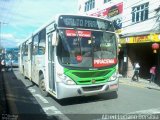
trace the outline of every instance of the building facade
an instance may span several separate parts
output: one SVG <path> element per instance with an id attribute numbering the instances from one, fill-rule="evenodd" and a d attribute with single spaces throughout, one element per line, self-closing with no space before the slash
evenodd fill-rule
<path id="1" fill-rule="evenodd" d="M 79 14 L 83 14 L 88 15 L 101 17 L 112 20 L 114 24 L 116 30 L 120 37 L 120 39 L 119 43 L 121 44 L 119 56 L 119 71 L 123 76 L 127 77 L 131 77 L 133 74 L 133 64 L 138 61 L 141 67 L 140 70 L 140 77 L 142 78 L 149 79 L 150 75 L 149 70 L 151 66 L 156 65 L 158 71 L 160 68 L 160 59 L 159 61 L 160 52 L 158 49 L 156 53 L 153 52 L 152 45 L 154 43 L 158 43 L 159 46 L 160 38 L 160 14 L 159 10 L 160 6 L 160 0 L 132 0 L 134 1 L 128 0 L 79 0 L 78 5 L 79 3 Z M 159 72 L 156 73 L 160 73 L 160 70 Z"/>

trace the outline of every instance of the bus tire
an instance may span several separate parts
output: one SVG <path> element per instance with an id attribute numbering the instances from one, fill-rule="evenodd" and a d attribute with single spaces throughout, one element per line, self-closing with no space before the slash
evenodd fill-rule
<path id="1" fill-rule="evenodd" d="M 23 65 L 22 72 L 23 77 L 24 75 L 24 67 Z"/>
<path id="2" fill-rule="evenodd" d="M 113 99 L 114 98 L 118 98 L 118 94 L 117 91 L 113 91 L 112 94 Z"/>
<path id="3" fill-rule="evenodd" d="M 24 79 L 28 79 L 27 78 L 25 74 L 24 65 L 23 68 L 23 73 Z"/>
<path id="4" fill-rule="evenodd" d="M 41 94 L 45 97 L 49 96 L 48 95 L 48 91 L 47 93 L 44 80 L 44 77 L 42 73 L 39 77 L 39 87 Z"/>
<path id="5" fill-rule="evenodd" d="M 24 75 L 24 79 L 27 79 L 26 75 L 25 77 Z"/>

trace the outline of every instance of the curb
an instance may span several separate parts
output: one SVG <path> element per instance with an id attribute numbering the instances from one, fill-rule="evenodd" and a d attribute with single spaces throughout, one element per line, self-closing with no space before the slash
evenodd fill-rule
<path id="1" fill-rule="evenodd" d="M 121 84 L 125 83 L 132 86 L 137 86 L 138 87 L 145 88 L 152 89 L 160 91 L 160 87 L 158 86 L 151 85 L 145 81 L 146 82 L 143 81 L 139 82 L 135 82 L 132 84 L 133 83 L 126 78 L 119 78 L 122 80 L 119 80 L 119 83 L 123 83 Z"/>
<path id="2" fill-rule="evenodd" d="M 145 88 L 152 89 L 160 91 L 160 88 L 158 87 L 152 86 L 148 86 Z"/>

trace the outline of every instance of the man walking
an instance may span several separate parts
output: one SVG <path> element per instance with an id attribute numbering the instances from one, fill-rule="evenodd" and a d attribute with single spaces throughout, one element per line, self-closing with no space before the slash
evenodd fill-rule
<path id="1" fill-rule="evenodd" d="M 139 81 L 138 76 L 139 78 L 139 71 L 140 67 L 139 63 L 135 63 L 134 68 L 134 73 L 132 78 L 133 82 L 134 80 Z M 135 78 L 136 76 L 136 80 Z"/>

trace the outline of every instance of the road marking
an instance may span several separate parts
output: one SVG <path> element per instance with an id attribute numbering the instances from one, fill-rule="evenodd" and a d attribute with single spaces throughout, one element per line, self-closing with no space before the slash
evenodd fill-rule
<path id="1" fill-rule="evenodd" d="M 66 116 L 54 106 L 49 106 L 51 107 L 46 107 L 42 108 L 45 113 L 49 116 L 53 116 L 51 115 L 57 116 L 61 119 L 59 120 L 71 120 Z"/>
<path id="2" fill-rule="evenodd" d="M 34 93 L 36 90 L 32 88 L 27 89 L 32 93 Z"/>
<path id="3" fill-rule="evenodd" d="M 159 114 L 160 112 L 160 108 L 151 108 L 153 109 L 143 110 L 132 112 L 129 114 L 138 114 L 136 113 L 145 114 Z"/>
<path id="4" fill-rule="evenodd" d="M 63 114 L 54 106 L 49 106 L 51 107 L 46 107 L 42 109 L 48 114 Z"/>
<path id="5" fill-rule="evenodd" d="M 35 98 L 31 98 L 32 102 L 37 103 L 42 107 L 41 112 L 43 109 L 43 113 L 44 111 L 48 117 L 52 117 L 52 115 L 58 117 L 56 118 L 60 118 L 60 120 L 71 120 L 66 116 L 54 106 L 49 106 L 47 99 L 46 99 L 42 96 L 40 94 L 36 94 L 36 90 L 33 88 L 29 88 L 27 89 L 30 93 L 31 91 L 31 93 L 34 97 Z M 26 88 L 27 87 L 27 83 L 23 81 L 25 80 L 23 79 L 20 80 L 25 84 Z M 45 105 L 45 106 L 48 105 L 49 107 L 43 107 L 42 102 L 45 103 L 48 103 L 46 104 Z"/>
<path id="6" fill-rule="evenodd" d="M 34 96 L 39 98 L 43 103 L 49 103 L 46 99 L 39 94 L 35 94 Z"/>

